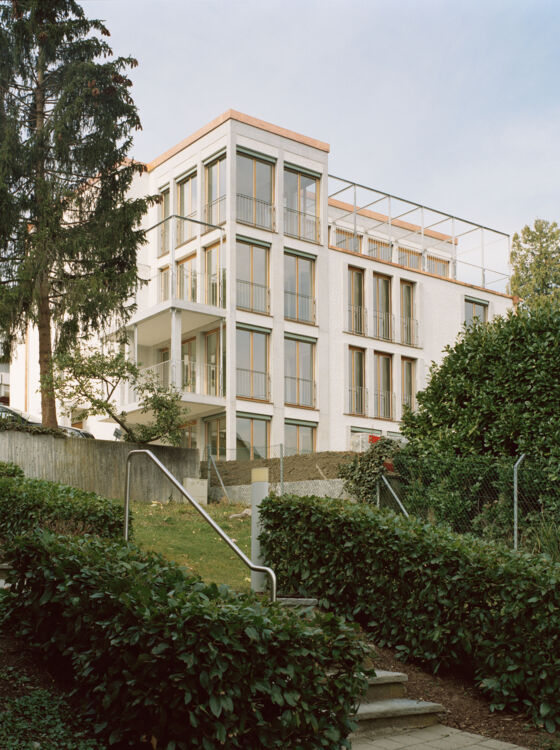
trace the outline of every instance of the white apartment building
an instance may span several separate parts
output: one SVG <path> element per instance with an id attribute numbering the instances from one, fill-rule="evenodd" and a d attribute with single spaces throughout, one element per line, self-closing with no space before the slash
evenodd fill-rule
<path id="1" fill-rule="evenodd" d="M 328 144 L 230 110 L 148 164 L 132 188 L 136 194 L 162 194 L 160 205 L 153 206 L 143 220 L 149 242 L 139 251 L 139 276 L 147 282 L 136 293 L 137 310 L 127 325 L 129 357 L 179 389 L 188 412 L 185 444 L 227 459 L 277 455 L 280 444 L 286 453 L 362 448 L 369 435 L 397 435 L 404 404 L 414 408 L 416 392 L 425 386 L 431 362 L 440 360 L 444 346 L 453 342 L 464 323 L 477 316 L 487 320 L 511 307 L 512 299 L 504 293 L 509 245 L 508 235 L 328 174 Z M 12 361 L 11 404 L 26 411 L 39 412 L 36 339 L 32 331 Z M 123 388 L 118 398 L 133 422 L 143 419 L 133 391 Z M 99 437 L 112 437 L 114 426 L 92 418 L 86 426 Z"/>

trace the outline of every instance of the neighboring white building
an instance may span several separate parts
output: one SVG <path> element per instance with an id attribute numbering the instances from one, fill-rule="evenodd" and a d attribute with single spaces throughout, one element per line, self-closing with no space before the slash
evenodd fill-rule
<path id="1" fill-rule="evenodd" d="M 148 282 L 137 292 L 137 310 L 128 325 L 129 356 L 145 367 L 155 368 L 162 380 L 180 388 L 189 411 L 186 444 L 227 458 L 274 454 L 282 443 L 286 452 L 358 448 L 370 434 L 397 434 L 404 403 L 414 407 L 416 391 L 425 387 L 430 363 L 441 359 L 443 346 L 453 342 L 465 321 L 477 316 L 488 319 L 507 310 L 513 301 L 503 292 L 510 241 L 507 235 L 327 174 L 329 145 L 230 110 L 154 160 L 132 186 L 135 194 L 162 194 L 162 203 L 151 208 L 145 218 L 149 242 L 139 251 L 139 275 Z M 26 411 L 39 412 L 37 339 L 32 331 L 12 361 L 11 404 Z M 112 437 L 114 426 L 90 418 L 87 427 L 100 437 Z M 122 407 L 134 418 L 142 419 L 133 394 L 121 392 Z M 487 259 L 502 271 L 489 271 Z"/>

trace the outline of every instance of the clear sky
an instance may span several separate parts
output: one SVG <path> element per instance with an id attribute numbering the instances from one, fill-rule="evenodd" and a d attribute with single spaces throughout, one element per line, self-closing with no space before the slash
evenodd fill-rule
<path id="1" fill-rule="evenodd" d="M 140 66 L 132 71 L 133 93 L 144 127 L 135 139 L 134 157 L 148 161 L 231 107 L 331 144 L 330 173 L 511 233 L 537 218 L 560 220 L 560 0 L 205 0 L 81 0 L 88 17 L 104 18 L 111 33 L 114 53 L 137 57 Z"/>

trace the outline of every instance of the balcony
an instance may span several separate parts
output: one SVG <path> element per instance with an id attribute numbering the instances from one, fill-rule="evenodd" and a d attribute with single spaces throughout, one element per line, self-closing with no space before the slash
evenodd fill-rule
<path id="1" fill-rule="evenodd" d="M 394 315 L 387 312 L 383 312 L 375 310 L 373 312 L 373 326 L 372 337 L 386 341 L 393 341 L 394 323 Z"/>
<path id="2" fill-rule="evenodd" d="M 172 296 L 171 291 L 171 277 L 170 268 L 148 279 L 144 279 L 144 283 L 137 291 L 135 300 L 139 311 L 143 312 L 157 304 L 168 302 L 174 299 L 199 304 L 225 308 L 226 302 L 226 274 L 224 269 L 218 274 L 207 275 L 179 266 L 177 273 L 177 288 Z"/>
<path id="3" fill-rule="evenodd" d="M 263 229 L 274 231 L 275 227 L 275 207 L 269 202 L 238 193 L 237 196 L 237 222 Z"/>
<path id="4" fill-rule="evenodd" d="M 225 223 L 226 219 L 226 196 L 224 195 L 205 205 L 204 208 L 204 221 L 215 226 L 219 226 Z M 206 231 L 211 231 L 211 228 L 206 227 Z"/>
<path id="5" fill-rule="evenodd" d="M 177 245 L 181 245 L 191 240 L 197 235 L 199 226 L 195 221 L 189 221 L 189 219 L 195 220 L 198 218 L 196 210 L 184 218 L 177 218 Z"/>
<path id="6" fill-rule="evenodd" d="M 317 216 L 285 207 L 284 210 L 284 234 L 297 238 L 310 241 L 316 243 L 320 243 L 320 220 Z"/>
<path id="7" fill-rule="evenodd" d="M 167 388 L 174 385 L 176 376 L 180 378 L 176 387 L 184 394 L 196 394 L 202 396 L 225 396 L 224 380 L 221 374 L 219 365 L 202 363 L 186 358 L 178 361 L 167 360 L 150 366 L 140 368 L 140 379 L 146 381 L 150 380 L 159 386 Z M 120 400 L 123 406 L 135 404 L 139 398 L 136 389 L 126 382 L 121 389 Z M 189 401 L 188 397 L 183 399 Z"/>
<path id="8" fill-rule="evenodd" d="M 349 305 L 348 307 L 347 326 L 346 331 L 360 335 L 367 335 L 367 311 L 366 307 Z"/>
<path id="9" fill-rule="evenodd" d="M 307 323 L 315 323 L 316 318 L 315 305 L 315 298 L 290 291 L 284 291 L 284 306 L 285 310 L 284 315 L 286 319 Z"/>
<path id="10" fill-rule="evenodd" d="M 295 406 L 299 406 L 311 408 L 315 408 L 316 404 L 316 384 L 313 380 L 294 377 L 289 376 L 285 376 L 285 404 Z"/>
<path id="11" fill-rule="evenodd" d="M 401 343 L 406 345 L 418 347 L 419 345 L 419 329 L 417 320 L 410 318 L 401 318 L 400 325 Z"/>
<path id="12" fill-rule="evenodd" d="M 265 314 L 270 314 L 270 289 L 266 286 L 239 279 L 237 279 L 236 286 L 237 297 L 236 298 L 236 308 Z"/>
<path id="13" fill-rule="evenodd" d="M 249 398 L 257 400 L 266 401 L 270 400 L 270 378 L 269 374 L 265 372 L 240 368 L 237 368 L 237 397 Z"/>
<path id="14" fill-rule="evenodd" d="M 393 392 L 381 391 L 374 391 L 374 411 L 373 416 L 376 418 L 394 420 L 395 412 L 395 398 Z"/>
<path id="15" fill-rule="evenodd" d="M 368 392 L 365 387 L 348 388 L 347 399 L 347 405 L 348 413 L 351 414 L 361 416 L 367 416 Z"/>

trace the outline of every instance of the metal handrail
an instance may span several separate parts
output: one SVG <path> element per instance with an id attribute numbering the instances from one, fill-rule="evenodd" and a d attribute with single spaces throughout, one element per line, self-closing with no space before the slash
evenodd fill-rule
<path id="1" fill-rule="evenodd" d="M 124 530 L 124 540 L 128 541 L 130 495 L 130 481 L 131 459 L 133 455 L 144 454 L 150 458 L 174 486 L 190 503 L 207 522 L 251 571 L 265 573 L 269 576 L 271 589 L 270 597 L 272 602 L 276 602 L 276 593 L 277 585 L 275 573 L 271 568 L 254 564 L 239 548 L 221 528 L 203 509 L 150 450 L 142 449 L 137 449 L 129 452 L 127 458 L 127 466 L 125 483 Z"/>

